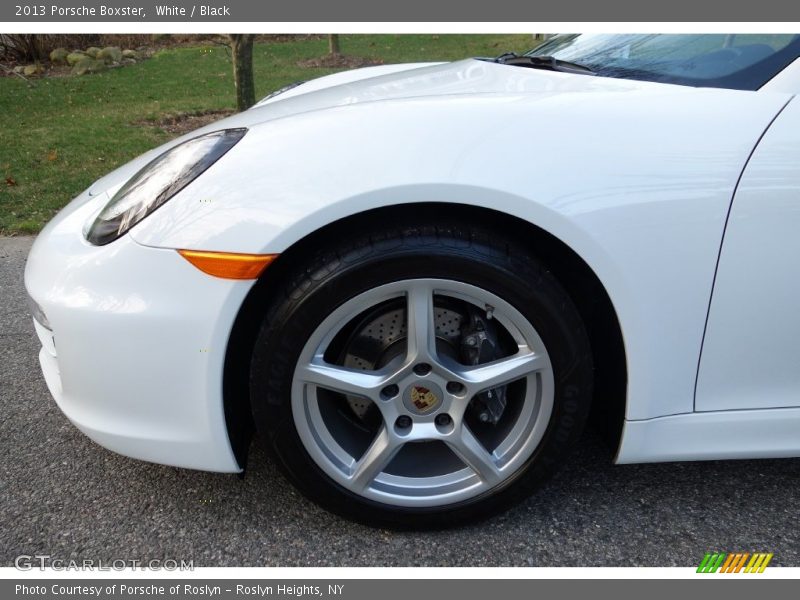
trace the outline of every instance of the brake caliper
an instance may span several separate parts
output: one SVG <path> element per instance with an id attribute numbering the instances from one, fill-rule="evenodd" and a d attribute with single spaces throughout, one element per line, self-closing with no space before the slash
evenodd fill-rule
<path id="1" fill-rule="evenodd" d="M 477 365 L 487 363 L 504 357 L 497 335 L 497 328 L 492 319 L 493 307 L 487 305 L 485 311 L 469 306 L 468 315 L 461 330 L 461 361 L 468 365 Z M 503 413 L 506 406 L 507 386 L 503 386 L 478 393 L 470 403 L 469 408 L 474 411 L 480 421 L 486 423 L 497 424 Z"/>

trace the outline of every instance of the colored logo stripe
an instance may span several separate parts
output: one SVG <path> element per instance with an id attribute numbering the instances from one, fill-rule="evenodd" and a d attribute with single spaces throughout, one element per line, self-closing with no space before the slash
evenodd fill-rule
<path id="1" fill-rule="evenodd" d="M 726 553 L 706 553 L 697 570 L 698 573 L 713 573 L 717 571 L 726 557 Z"/>
<path id="2" fill-rule="evenodd" d="M 738 573 L 743 567 L 745 562 L 750 555 L 750 553 L 737 553 L 733 554 L 730 554 L 727 559 L 721 570 L 722 573 Z"/>
<path id="3" fill-rule="evenodd" d="M 754 554 L 748 565 L 743 572 L 747 573 L 763 573 L 773 556 L 772 553 L 761 553 L 757 554 Z"/>

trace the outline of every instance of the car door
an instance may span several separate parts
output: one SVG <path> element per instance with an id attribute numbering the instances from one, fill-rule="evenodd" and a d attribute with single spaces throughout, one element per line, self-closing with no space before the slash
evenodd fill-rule
<path id="1" fill-rule="evenodd" d="M 733 199 L 721 249 L 698 372 L 695 401 L 696 411 L 790 407 L 800 406 L 800 100 L 795 97 L 786 105 L 759 142 L 745 168 Z"/>

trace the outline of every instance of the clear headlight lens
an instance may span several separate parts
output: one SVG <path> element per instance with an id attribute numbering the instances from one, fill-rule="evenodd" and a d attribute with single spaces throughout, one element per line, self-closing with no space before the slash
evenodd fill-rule
<path id="1" fill-rule="evenodd" d="M 32 317 L 41 325 L 46 329 L 52 331 L 52 328 L 43 310 L 39 304 L 28 294 L 27 298 Z"/>
<path id="2" fill-rule="evenodd" d="M 118 238 L 180 191 L 212 165 L 235 145 L 248 132 L 245 127 L 218 131 L 196 137 L 166 151 L 146 165 L 121 187 L 100 213 L 90 227 L 86 235 L 88 241 L 96 245 L 104 245 Z"/>

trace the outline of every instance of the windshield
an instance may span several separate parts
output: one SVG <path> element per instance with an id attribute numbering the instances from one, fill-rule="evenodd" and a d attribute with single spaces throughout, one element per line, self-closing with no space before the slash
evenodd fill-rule
<path id="1" fill-rule="evenodd" d="M 663 82 L 694 86 L 757 90 L 800 55 L 800 34 L 566 34 L 552 37 L 526 56 L 549 56 L 583 65 L 601 76 Z"/>

